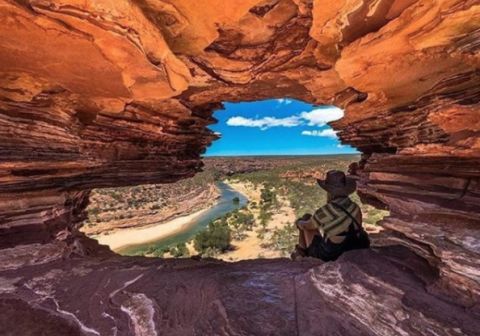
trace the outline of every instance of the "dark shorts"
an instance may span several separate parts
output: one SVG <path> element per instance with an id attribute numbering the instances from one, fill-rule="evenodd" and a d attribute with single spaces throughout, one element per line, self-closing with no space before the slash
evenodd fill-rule
<path id="1" fill-rule="evenodd" d="M 318 258 L 324 261 L 333 261 L 337 259 L 343 252 L 356 249 L 369 248 L 370 242 L 367 233 L 363 231 L 358 235 L 348 235 L 343 243 L 339 244 L 335 244 L 325 239 L 320 235 L 316 235 L 308 247 L 306 251 L 308 256 L 311 257 Z"/>

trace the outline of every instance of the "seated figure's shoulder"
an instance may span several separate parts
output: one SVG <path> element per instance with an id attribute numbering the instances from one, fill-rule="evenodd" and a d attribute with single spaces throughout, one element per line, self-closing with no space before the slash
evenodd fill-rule
<path id="1" fill-rule="evenodd" d="M 351 204 L 350 209 L 348 209 L 352 212 L 351 213 L 355 215 L 360 214 L 361 216 L 361 209 L 360 205 L 356 202 L 352 201 Z"/>
<path id="2" fill-rule="evenodd" d="M 327 202 L 326 204 L 318 208 L 314 213 L 314 219 L 316 219 L 318 221 L 322 221 L 326 218 L 331 216 L 331 212 L 329 209 L 330 206 Z"/>
<path id="3" fill-rule="evenodd" d="M 349 212 L 349 213 L 356 212 L 360 209 L 359 205 L 348 197 L 346 197 L 335 201 L 334 203 L 336 203 L 334 205 L 337 211 L 340 207 L 343 209 Z"/>

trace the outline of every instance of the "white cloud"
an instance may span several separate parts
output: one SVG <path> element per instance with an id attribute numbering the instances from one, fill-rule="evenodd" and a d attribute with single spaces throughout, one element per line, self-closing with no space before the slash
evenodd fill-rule
<path id="1" fill-rule="evenodd" d="M 226 123 L 227 125 L 232 126 L 255 127 L 265 130 L 272 127 L 293 127 L 301 125 L 302 122 L 298 116 L 293 116 L 284 118 L 266 117 L 257 119 L 245 118 L 240 116 L 236 116 L 228 119 Z"/>
<path id="2" fill-rule="evenodd" d="M 336 132 L 337 134 L 337 132 L 332 129 L 325 129 L 323 130 L 308 130 L 302 131 L 302 135 L 310 136 L 323 137 L 327 137 L 335 139 L 337 138 Z"/>
<path id="3" fill-rule="evenodd" d="M 278 103 L 287 105 L 292 103 L 293 101 L 290 99 L 284 98 L 280 98 L 282 99 L 277 99 L 277 101 Z"/>
<path id="4" fill-rule="evenodd" d="M 337 146 L 335 147 L 340 148 L 344 148 L 345 146 L 341 144 L 337 144 Z"/>
<path id="5" fill-rule="evenodd" d="M 226 123 L 230 126 L 255 127 L 264 130 L 273 127 L 294 127 L 307 124 L 309 126 L 315 126 L 320 127 L 325 126 L 328 122 L 340 119 L 344 115 L 343 110 L 333 106 L 326 106 L 328 107 L 318 108 L 308 112 L 303 112 L 299 114 L 283 118 L 278 118 L 269 116 L 260 118 L 247 118 L 240 116 L 235 116 L 228 119 Z M 334 137 L 334 134 L 329 134 L 322 131 L 305 131 L 301 134 L 316 136 L 325 136 Z M 276 100 L 282 104 L 290 104 L 292 100 L 284 98 Z"/>
<path id="6" fill-rule="evenodd" d="M 344 113 L 342 109 L 332 106 L 328 106 L 330 107 L 318 108 L 313 110 L 309 112 L 302 112 L 300 115 L 301 118 L 306 120 L 309 126 L 316 126 L 321 127 L 325 125 L 329 122 L 337 120 L 343 117 Z"/>

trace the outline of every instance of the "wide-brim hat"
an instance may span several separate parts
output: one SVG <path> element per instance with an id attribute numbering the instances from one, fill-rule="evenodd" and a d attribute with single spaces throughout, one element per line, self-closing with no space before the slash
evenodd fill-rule
<path id="1" fill-rule="evenodd" d="M 353 193 L 356 189 L 356 180 L 350 177 L 347 177 L 344 172 L 336 170 L 332 170 L 327 172 L 325 179 L 317 179 L 318 185 L 329 193 L 334 196 L 347 196 Z"/>

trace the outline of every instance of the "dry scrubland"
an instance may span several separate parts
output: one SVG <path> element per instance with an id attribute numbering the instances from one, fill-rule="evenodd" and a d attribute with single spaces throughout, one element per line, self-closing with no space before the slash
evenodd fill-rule
<path id="1" fill-rule="evenodd" d="M 215 181 L 232 174 L 272 168 L 277 164 L 278 160 L 261 160 L 253 158 L 210 158 L 205 160 L 204 170 L 193 177 L 170 184 L 144 185 L 129 187 L 94 189 L 91 194 L 90 203 L 87 209 L 88 217 L 81 229 L 89 235 L 105 234 L 123 228 L 136 228 L 168 221 L 176 217 L 193 213 L 210 205 L 217 199 L 218 193 L 214 186 Z M 283 159 L 282 162 L 292 162 L 292 159 Z"/>
<path id="2" fill-rule="evenodd" d="M 262 158 L 218 158 L 206 160 L 205 171 L 190 179 L 167 185 L 153 185 L 124 188 L 113 188 L 94 191 L 89 210 L 89 220 L 84 231 L 92 235 L 118 230 L 127 227 L 139 227 L 166 222 L 177 216 L 189 214 L 211 205 L 218 195 L 214 186 L 215 180 L 224 180 L 231 186 L 248 197 L 249 203 L 241 209 L 227 214 L 213 221 L 206 230 L 200 233 L 191 241 L 160 249 L 150 248 L 144 255 L 159 257 L 185 257 L 198 254 L 204 256 L 220 258 L 229 261 L 259 258 L 270 258 L 287 256 L 297 241 L 297 234 L 294 224 L 295 219 L 306 212 L 311 213 L 326 201 L 326 193 L 316 184 L 315 177 L 321 177 L 330 169 L 346 170 L 359 157 L 349 156 Z M 363 204 L 362 209 L 367 230 L 378 231 L 376 223 L 388 213 Z M 352 195 L 354 200 L 360 202 L 358 195 Z"/>
<path id="3" fill-rule="evenodd" d="M 217 177 L 213 175 L 213 171 L 207 170 L 191 178 L 183 180 L 173 184 L 151 185 L 143 185 L 132 187 L 93 189 L 88 208 L 88 218 L 81 229 L 89 235 L 107 234 L 112 231 L 124 228 L 137 228 L 171 220 L 179 216 L 194 213 L 214 203 L 218 195 L 214 182 Z"/>

